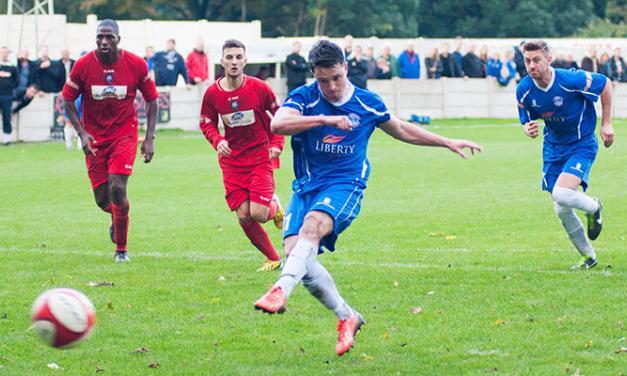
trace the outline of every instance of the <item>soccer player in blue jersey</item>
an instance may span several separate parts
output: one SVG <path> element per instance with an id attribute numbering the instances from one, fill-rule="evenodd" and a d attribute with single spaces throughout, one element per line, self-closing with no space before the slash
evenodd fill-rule
<path id="1" fill-rule="evenodd" d="M 523 46 L 524 61 L 529 75 L 522 79 L 518 85 L 516 94 L 520 120 L 527 135 L 535 139 L 539 133 L 538 119 L 544 120 L 543 167 L 542 189 L 551 193 L 556 213 L 573 245 L 581 255 L 580 261 L 572 269 L 588 269 L 597 265 L 595 252 L 590 242 L 598 237 L 602 229 L 601 202 L 578 190 L 579 185 L 586 191 L 590 171 L 598 150 L 598 142 L 594 133 L 597 120 L 594 104 L 600 97 L 602 109 L 600 134 L 605 147 L 610 147 L 614 139 L 614 132 L 611 123 L 611 105 L 612 99 L 611 82 L 604 75 L 577 70 L 554 69 L 550 65 L 552 59 L 546 42 L 539 40 L 526 42 Z M 582 222 L 573 209 L 583 210 L 587 215 L 587 237 Z"/>
<path id="2" fill-rule="evenodd" d="M 473 153 L 482 149 L 477 144 L 464 140 L 447 139 L 392 116 L 381 99 L 374 93 L 354 86 L 347 80 L 347 64 L 342 49 L 334 43 L 324 40 L 316 43 L 310 51 L 309 60 L 315 81 L 293 91 L 272 120 L 271 127 L 276 134 L 291 135 L 294 164 L 293 196 L 285 217 L 283 230 L 284 246 L 288 257 L 278 281 L 268 292 L 255 303 L 255 308 L 270 313 L 284 313 L 287 300 L 295 286 L 301 281 L 307 290 L 338 317 L 338 341 L 335 352 L 341 356 L 351 348 L 356 334 L 363 323 L 363 317 L 348 305 L 340 295 L 330 274 L 316 258 L 322 247 L 334 252 L 337 238 L 359 214 L 363 195 L 370 172 L 370 164 L 366 155 L 369 138 L 377 127 L 393 137 L 410 144 L 446 147 L 466 159 L 465 147 Z"/>

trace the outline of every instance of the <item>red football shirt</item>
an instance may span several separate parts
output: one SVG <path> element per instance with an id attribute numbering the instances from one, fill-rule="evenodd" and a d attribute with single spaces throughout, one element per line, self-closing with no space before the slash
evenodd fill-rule
<path id="1" fill-rule="evenodd" d="M 220 85 L 221 79 L 210 86 L 205 92 L 201 109 L 200 128 L 207 139 L 215 149 L 219 142 L 226 139 L 232 152 L 231 156 L 219 156 L 221 165 L 240 167 L 253 166 L 269 159 L 269 148 L 276 147 L 282 150 L 284 143 L 284 137 L 272 133 L 270 127 L 271 118 L 267 112 L 274 114 L 279 109 L 279 104 L 275 95 L 267 83 L 254 77 L 244 75 L 243 82 L 239 88 L 231 91 L 225 91 Z M 224 137 L 220 134 L 218 126 L 219 116 L 224 124 Z"/>
<path id="2" fill-rule="evenodd" d="M 157 99 L 158 95 L 155 85 L 148 73 L 147 63 L 141 57 L 124 50 L 120 50 L 120 57 L 113 65 L 104 65 L 98 58 L 95 50 L 81 57 L 76 63 L 66 82 L 62 92 L 63 97 L 69 101 L 74 101 L 82 94 L 83 123 L 86 131 L 92 135 L 99 144 L 107 143 L 119 137 L 130 135 L 137 135 L 137 115 L 133 102 L 139 89 L 147 102 Z"/>

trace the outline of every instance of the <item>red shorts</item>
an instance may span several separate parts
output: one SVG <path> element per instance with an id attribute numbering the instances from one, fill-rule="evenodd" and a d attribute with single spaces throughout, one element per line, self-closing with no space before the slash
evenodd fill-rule
<path id="1" fill-rule="evenodd" d="M 269 206 L 274 193 L 274 184 L 273 169 L 269 160 L 268 163 L 264 163 L 250 168 L 235 168 L 222 166 L 224 186 L 225 186 L 225 197 L 228 205 L 231 211 L 235 210 L 246 200 L 260 204 L 265 206 Z"/>
<path id="2" fill-rule="evenodd" d="M 97 150 L 96 155 L 86 155 L 86 165 L 93 190 L 108 181 L 108 176 L 112 174 L 131 175 L 136 156 L 138 139 L 136 135 L 131 135 L 118 138 L 109 143 L 101 145 L 98 144 L 94 145 Z"/>

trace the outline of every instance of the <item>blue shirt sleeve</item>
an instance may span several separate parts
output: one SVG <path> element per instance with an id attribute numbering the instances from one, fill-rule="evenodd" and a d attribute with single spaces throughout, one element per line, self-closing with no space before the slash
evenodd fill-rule
<path id="1" fill-rule="evenodd" d="M 375 118 L 377 126 L 390 120 L 391 116 L 387 107 L 382 99 L 376 94 L 368 91 L 368 95 L 363 95 L 356 96 L 357 99 L 361 104 L 363 108 L 373 114 Z"/>
<path id="2" fill-rule="evenodd" d="M 516 93 L 517 105 L 519 116 L 520 123 L 524 124 L 532 120 L 534 120 L 540 117 L 532 111 L 527 103 L 528 101 L 528 97 L 531 88 L 524 84 L 525 81 L 521 81 L 517 88 Z"/>
<path id="3" fill-rule="evenodd" d="M 596 102 L 599 98 L 601 93 L 604 89 L 607 82 L 605 76 L 601 74 L 588 72 L 581 70 L 575 70 L 573 69 L 568 71 L 565 82 L 566 82 L 566 87 L 562 87 L 567 91 L 575 91 L 587 99 Z"/>
<path id="4" fill-rule="evenodd" d="M 307 103 L 308 104 L 306 92 L 308 86 L 304 85 L 297 89 L 292 91 L 282 105 L 282 107 L 286 107 L 291 108 L 298 110 L 302 114 L 304 114 Z"/>

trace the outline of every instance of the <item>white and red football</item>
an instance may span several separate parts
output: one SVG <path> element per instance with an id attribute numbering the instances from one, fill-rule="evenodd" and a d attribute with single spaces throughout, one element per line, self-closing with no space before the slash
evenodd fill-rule
<path id="1" fill-rule="evenodd" d="M 73 346 L 88 338 L 95 323 L 95 308 L 89 299 L 83 294 L 75 290 L 67 288 L 57 288 L 45 292 L 36 299 L 32 308 L 31 316 L 33 327 L 45 343 L 56 348 L 65 348 Z"/>

